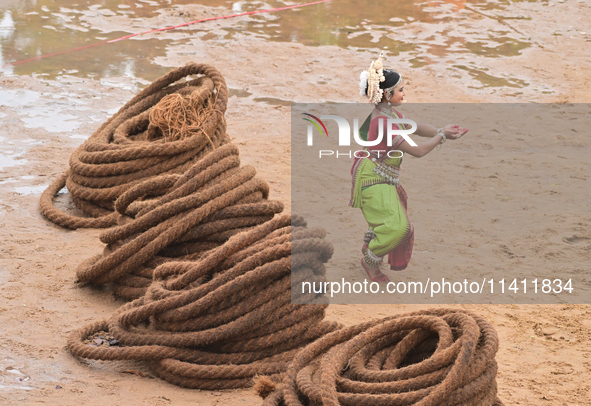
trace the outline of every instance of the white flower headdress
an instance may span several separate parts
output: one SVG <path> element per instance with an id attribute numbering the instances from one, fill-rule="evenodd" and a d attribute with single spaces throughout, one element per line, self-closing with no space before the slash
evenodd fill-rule
<path id="1" fill-rule="evenodd" d="M 382 52 L 377 60 L 371 63 L 367 71 L 362 72 L 360 76 L 360 93 L 365 96 L 365 88 L 367 85 L 367 96 L 370 103 L 379 103 L 383 96 L 383 91 L 380 87 L 379 84 L 385 80 L 383 73 Z"/>
<path id="2" fill-rule="evenodd" d="M 360 91 L 360 95 L 368 97 L 370 103 L 376 104 L 382 100 L 384 93 L 384 89 L 380 89 L 380 82 L 386 81 L 383 72 L 383 65 L 382 61 L 383 51 L 379 56 L 377 60 L 371 63 L 367 71 L 361 72 L 359 85 Z M 394 89 L 401 83 L 402 79 L 401 74 L 400 77 L 396 84 L 385 90 L 391 97 Z"/>

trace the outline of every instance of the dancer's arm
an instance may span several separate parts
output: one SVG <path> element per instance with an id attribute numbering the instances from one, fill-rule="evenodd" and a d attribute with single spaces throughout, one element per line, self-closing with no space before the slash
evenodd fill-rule
<path id="1" fill-rule="evenodd" d="M 410 145 L 407 141 L 403 141 L 396 149 L 401 151 L 414 157 L 422 157 L 432 151 L 435 147 L 441 143 L 442 137 L 438 135 L 433 137 L 429 140 L 425 142 L 419 144 L 415 147 Z"/>
<path id="2" fill-rule="evenodd" d="M 420 135 L 426 137 L 431 137 L 431 139 L 416 146 L 412 146 L 404 140 L 396 149 L 415 157 L 422 157 L 430 152 L 444 140 L 440 135 L 437 135 L 437 128 L 429 125 L 422 124 L 418 124 L 416 133 L 417 135 L 420 127 L 422 130 Z M 460 126 L 450 124 L 442 129 L 442 133 L 446 136 L 446 139 L 454 140 L 468 131 L 467 129 L 458 127 Z"/>

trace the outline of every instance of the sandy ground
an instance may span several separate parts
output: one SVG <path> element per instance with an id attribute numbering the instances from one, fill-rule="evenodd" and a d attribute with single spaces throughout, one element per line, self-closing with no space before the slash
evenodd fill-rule
<path id="1" fill-rule="evenodd" d="M 97 230 L 66 231 L 48 223 L 37 211 L 39 194 L 67 165 L 69 154 L 108 117 L 134 95 L 135 90 L 126 78 L 106 83 L 66 76 L 54 81 L 31 77 L 0 78 L 0 86 L 7 96 L 1 108 L 0 154 L 0 321 L 0 400 L 1 404 L 120 405 L 258 405 L 261 401 L 249 390 L 219 392 L 184 390 L 161 381 L 123 371 L 142 371 L 142 366 L 131 363 L 100 363 L 75 360 L 64 348 L 68 331 L 111 314 L 121 303 L 108 291 L 79 287 L 74 283 L 76 266 L 82 260 L 101 251 Z M 503 270 L 560 267 L 572 271 L 588 271 L 591 239 L 589 208 L 589 161 L 585 158 L 591 145 L 586 134 L 559 134 L 543 137 L 518 129 L 520 136 L 509 141 L 506 134 L 469 136 L 437 153 L 404 163 L 404 184 L 410 196 L 410 214 L 416 228 L 416 252 L 408 271 L 445 265 L 447 270 L 494 266 Z M 290 110 L 276 99 L 302 101 L 357 101 L 357 75 L 375 55 L 334 47 L 307 47 L 300 45 L 238 38 L 231 41 L 172 47 L 157 63 L 173 68 L 189 61 L 211 63 L 223 72 L 231 88 L 249 91 L 253 97 L 231 97 L 227 114 L 230 135 L 240 147 L 243 163 L 256 165 L 261 177 L 269 181 L 274 198 L 290 203 Z M 496 327 L 501 339 L 498 380 L 500 396 L 509 405 L 591 405 L 591 305 L 460 305 L 485 317 Z M 591 19 L 590 9 L 581 3 L 571 2 L 569 12 L 561 2 L 544 19 L 564 28 L 565 35 L 553 36 L 534 14 L 531 21 L 510 21 L 516 29 L 534 34 L 539 47 L 527 50 L 519 57 L 491 60 L 491 68 L 513 72 L 542 87 L 549 83 L 558 90 L 551 95 L 527 91 L 510 97 L 502 91 L 470 90 L 462 79 L 447 76 L 443 64 L 412 71 L 403 60 L 396 63 L 408 79 L 407 98 L 414 102 L 589 102 L 588 46 L 580 24 Z M 331 305 L 327 317 L 349 325 L 375 317 L 422 309 L 427 305 Z M 353 278 L 357 271 L 352 264 L 341 265 Z M 496 163 L 509 153 L 516 157 L 503 165 Z M 254 97 L 269 98 L 267 103 L 254 101 Z M 550 185 L 542 178 L 553 177 Z M 495 209 L 493 219 L 486 212 Z"/>

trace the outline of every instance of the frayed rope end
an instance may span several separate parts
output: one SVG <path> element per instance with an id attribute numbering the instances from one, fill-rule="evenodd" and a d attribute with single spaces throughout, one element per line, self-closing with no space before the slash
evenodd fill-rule
<path id="1" fill-rule="evenodd" d="M 267 398 L 276 388 L 276 384 L 270 377 L 266 376 L 259 376 L 255 378 L 253 388 L 257 394 L 259 396 L 263 399 Z"/>

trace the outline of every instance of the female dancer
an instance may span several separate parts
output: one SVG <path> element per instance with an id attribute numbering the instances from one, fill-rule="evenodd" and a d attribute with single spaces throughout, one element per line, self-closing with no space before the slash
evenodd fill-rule
<path id="1" fill-rule="evenodd" d="M 414 238 L 414 229 L 408 218 L 407 211 L 407 196 L 399 181 L 399 176 L 403 153 L 416 157 L 422 157 L 447 140 L 456 140 L 469 130 L 451 124 L 439 129 L 428 124 L 417 124 L 416 135 L 431 138 L 426 142 L 412 147 L 400 134 L 393 138 L 392 146 L 388 146 L 385 135 L 381 143 L 371 147 L 366 147 L 369 157 L 356 158 L 352 168 L 353 184 L 350 206 L 361 209 L 368 224 L 368 229 L 364 237 L 361 265 L 373 282 L 389 282 L 389 278 L 380 271 L 379 266 L 387 254 L 391 270 L 404 270 L 411 258 Z M 360 130 L 361 139 L 373 141 L 378 139 L 379 125 L 383 125 L 383 135 L 387 134 L 387 118 L 405 118 L 394 107 L 399 107 L 404 100 L 405 92 L 401 75 L 392 70 L 382 68 L 381 54 L 377 61 L 373 62 L 367 71 L 362 72 L 360 80 L 361 94 L 367 96 L 370 102 L 375 104 L 375 108 Z M 402 153 L 386 153 L 390 150 L 402 151 Z M 397 129 L 405 127 L 392 124 Z"/>

